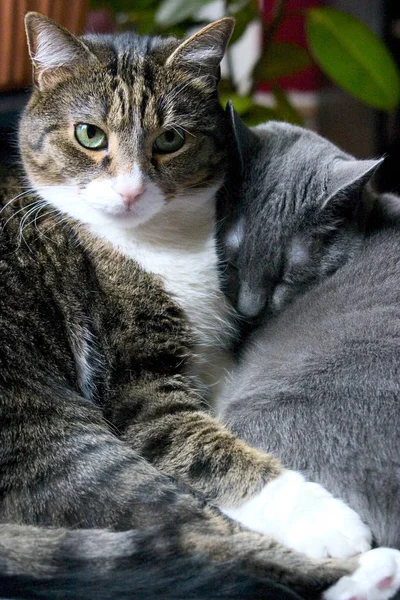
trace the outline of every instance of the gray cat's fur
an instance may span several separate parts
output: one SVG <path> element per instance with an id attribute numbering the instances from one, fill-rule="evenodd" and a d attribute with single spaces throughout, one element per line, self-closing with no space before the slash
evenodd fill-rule
<path id="1" fill-rule="evenodd" d="M 377 543 L 400 548 L 400 409 L 400 231 L 396 216 L 400 201 L 392 193 L 377 193 L 377 184 L 382 182 L 385 164 L 380 161 L 357 161 L 314 133 L 288 124 L 274 122 L 249 130 L 232 114 L 242 168 L 241 181 L 231 179 L 230 204 L 220 232 L 229 277 L 227 290 L 236 305 L 246 317 L 257 317 L 258 325 L 241 357 L 239 365 L 220 398 L 219 409 L 222 418 L 236 434 L 250 444 L 277 455 L 288 468 L 300 470 L 346 500 L 361 515 L 371 528 Z"/>

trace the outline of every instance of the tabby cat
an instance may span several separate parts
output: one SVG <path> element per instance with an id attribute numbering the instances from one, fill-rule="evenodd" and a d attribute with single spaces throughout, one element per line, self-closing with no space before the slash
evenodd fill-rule
<path id="1" fill-rule="evenodd" d="M 229 260 L 230 296 L 243 315 L 256 319 L 256 330 L 241 356 L 240 365 L 218 401 L 222 418 L 232 431 L 251 445 L 279 456 L 285 465 L 302 472 L 348 502 L 369 525 L 378 544 L 400 547 L 400 474 L 399 470 L 400 390 L 400 201 L 398 183 L 398 165 L 389 157 L 385 160 L 356 160 L 316 134 L 289 124 L 271 122 L 250 130 L 231 112 L 243 166 L 239 183 L 235 180 L 231 188 L 235 201 L 224 236 Z M 397 170 L 397 181 L 390 178 L 390 166 Z"/>
<path id="2" fill-rule="evenodd" d="M 354 559 L 313 561 L 280 545 L 277 541 L 243 529 L 207 501 L 227 510 L 260 511 L 257 528 L 267 532 L 276 509 L 292 489 L 298 494 L 289 523 L 284 515 L 279 534 L 291 541 L 290 531 L 303 525 L 322 553 L 346 556 L 369 547 L 369 531 L 353 511 L 295 473 L 284 471 L 275 459 L 243 444 L 206 412 L 197 384 L 208 367 L 197 358 L 200 351 L 210 360 L 229 346 L 229 308 L 218 288 L 215 225 L 216 192 L 224 178 L 230 141 L 228 123 L 217 97 L 218 68 L 233 27 L 230 18 L 211 24 L 184 42 L 132 35 L 75 37 L 45 17 L 31 12 L 25 20 L 37 85 L 21 122 L 19 140 L 28 190 L 15 179 L 4 192 L 0 244 L 1 289 L 0 378 L 0 565 L 1 581 L 8 597 L 41 594 L 87 595 L 88 585 L 110 598 L 122 574 L 132 582 L 132 596 L 141 594 L 137 571 L 141 565 L 149 588 L 155 589 L 154 575 L 161 562 L 172 575 L 169 594 L 176 593 L 179 564 L 197 575 L 192 597 L 204 598 L 204 583 L 215 561 L 214 579 L 227 574 L 233 587 L 247 584 L 247 594 L 270 589 L 262 576 L 313 597 L 341 578 L 325 597 L 334 599 L 366 592 L 388 599 L 400 585 L 400 552 L 381 548 Z M 313 510 L 329 516 L 333 523 L 319 529 L 312 524 Z"/>

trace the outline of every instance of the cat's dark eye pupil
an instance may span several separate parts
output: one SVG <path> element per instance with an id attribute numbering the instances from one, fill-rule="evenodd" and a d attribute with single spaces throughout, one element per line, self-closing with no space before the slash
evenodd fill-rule
<path id="1" fill-rule="evenodd" d="M 78 123 L 75 127 L 75 135 L 76 139 L 81 146 L 90 150 L 96 151 L 105 149 L 107 146 L 107 136 L 104 131 L 95 125 L 84 123 Z"/>
<path id="2" fill-rule="evenodd" d="M 158 136 L 153 145 L 153 149 L 157 152 L 162 153 L 173 153 L 180 149 L 184 145 L 185 141 L 185 137 L 182 132 L 172 129 L 168 129 L 170 130 L 165 130 L 162 134 Z"/>
<path id="3" fill-rule="evenodd" d="M 93 125 L 88 125 L 87 128 L 87 136 L 89 139 L 94 138 L 97 132 L 97 128 Z"/>

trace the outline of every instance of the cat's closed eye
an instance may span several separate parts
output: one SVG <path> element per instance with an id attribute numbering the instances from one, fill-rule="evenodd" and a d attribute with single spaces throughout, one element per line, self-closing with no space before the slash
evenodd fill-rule
<path id="1" fill-rule="evenodd" d="M 272 296 L 271 303 L 271 310 L 275 312 L 281 310 L 284 306 L 290 299 L 291 295 L 293 295 L 293 286 L 287 283 L 279 283 L 275 288 Z"/>

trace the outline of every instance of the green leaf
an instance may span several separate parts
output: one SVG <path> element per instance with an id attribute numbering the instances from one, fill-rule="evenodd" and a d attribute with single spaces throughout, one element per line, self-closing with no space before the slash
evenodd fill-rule
<path id="1" fill-rule="evenodd" d="M 303 125 L 303 119 L 295 107 L 293 106 L 284 90 L 278 86 L 274 86 L 272 92 L 274 96 L 276 104 L 276 109 L 278 116 L 279 120 L 282 120 L 290 122 L 294 124 Z"/>
<path id="2" fill-rule="evenodd" d="M 352 16 L 329 7 L 308 9 L 306 27 L 309 46 L 316 61 L 324 72 L 336 83 L 351 94 L 373 107 L 389 111 L 396 108 L 400 100 L 400 79 L 399 72 L 391 56 L 382 41 L 364 24 Z"/>
<path id="3" fill-rule="evenodd" d="M 225 107 L 228 101 L 231 100 L 237 113 L 241 115 L 247 112 L 254 106 L 254 102 L 250 96 L 242 96 L 238 94 L 232 93 L 220 93 L 220 103 Z"/>
<path id="4" fill-rule="evenodd" d="M 114 13 L 123 12 L 140 11 L 143 9 L 147 9 L 153 6 L 159 4 L 153 0 L 96 0 L 90 0 L 90 7 L 95 9 L 100 8 L 107 8 Z"/>
<path id="5" fill-rule="evenodd" d="M 294 44 L 282 42 L 272 42 L 269 47 L 267 52 L 262 55 L 256 64 L 253 72 L 253 76 L 258 81 L 269 81 L 278 79 L 282 77 L 287 76 L 300 71 L 309 66 L 311 63 L 310 57 L 306 50 Z"/>
<path id="6" fill-rule="evenodd" d="M 228 79 L 224 78 L 222 78 L 219 83 L 218 88 L 220 96 L 223 95 L 231 97 L 232 95 L 236 93 L 236 90 L 233 83 Z"/>
<path id="7" fill-rule="evenodd" d="M 256 0 L 250 0 L 242 5 L 238 11 L 232 10 L 228 13 L 235 18 L 235 26 L 230 42 L 231 45 L 241 38 L 250 22 L 256 19 L 259 19 L 259 12 Z"/>
<path id="8" fill-rule="evenodd" d="M 247 125 L 256 125 L 271 119 L 282 119 L 276 109 L 257 104 L 255 104 L 251 96 L 242 96 L 236 93 L 227 91 L 224 93 L 220 94 L 220 101 L 223 107 L 225 107 L 228 101 L 231 100 L 236 111 L 242 118 Z"/>
<path id="9" fill-rule="evenodd" d="M 188 32 L 190 29 L 194 30 L 198 30 L 207 25 L 210 21 L 195 21 L 191 19 L 186 20 L 169 27 L 168 28 L 168 34 L 182 40 L 188 36 Z M 154 22 L 153 33 L 158 34 L 165 35 L 165 31 L 163 27 L 154 25 Z"/>
<path id="10" fill-rule="evenodd" d="M 254 126 L 265 122 L 269 120 L 275 120 L 279 119 L 279 115 L 274 109 L 260 105 L 254 104 L 249 111 L 241 115 L 241 116 L 245 123 L 249 126 Z"/>
<path id="11" fill-rule="evenodd" d="M 124 5 L 123 12 L 135 11 L 139 11 L 151 8 L 155 11 L 158 5 L 158 3 L 153 0 L 120 0 L 120 4 Z M 111 4 L 114 8 L 116 5 L 116 0 L 112 0 Z"/>
<path id="12" fill-rule="evenodd" d="M 145 10 L 125 13 L 128 19 L 127 23 L 134 27 L 138 34 L 152 34 L 154 27 L 154 21 L 155 9 Z"/>
<path id="13" fill-rule="evenodd" d="M 164 28 L 166 28 L 181 22 L 191 17 L 200 10 L 199 9 L 214 0 L 163 0 L 158 9 L 155 17 L 156 23 L 160 25 Z"/>

